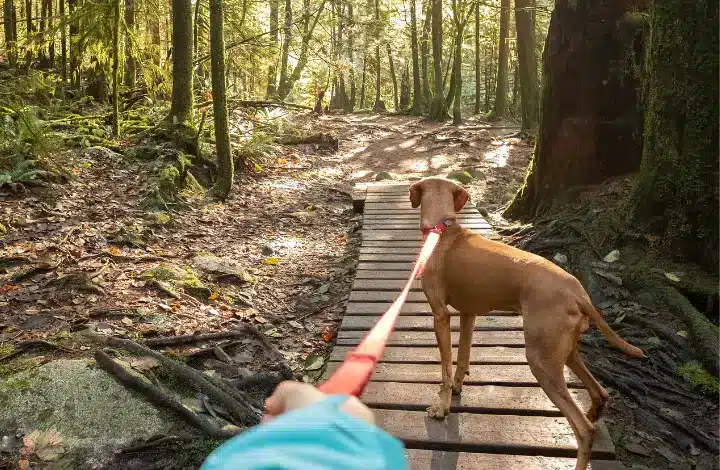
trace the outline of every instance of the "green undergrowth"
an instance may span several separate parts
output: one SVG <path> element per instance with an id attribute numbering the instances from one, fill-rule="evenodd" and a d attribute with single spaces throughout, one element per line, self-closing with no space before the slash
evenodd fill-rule
<path id="1" fill-rule="evenodd" d="M 682 365 L 678 369 L 678 374 L 686 379 L 695 387 L 705 392 L 717 395 L 720 394 L 720 380 L 709 372 L 698 362 L 693 361 Z"/>

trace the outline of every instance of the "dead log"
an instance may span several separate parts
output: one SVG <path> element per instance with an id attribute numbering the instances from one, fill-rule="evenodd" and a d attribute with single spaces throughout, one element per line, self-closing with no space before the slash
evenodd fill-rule
<path id="1" fill-rule="evenodd" d="M 280 138 L 279 143 L 286 145 L 311 144 L 316 144 L 320 148 L 330 150 L 336 153 L 339 149 L 339 139 L 335 136 L 325 133 L 320 133 L 308 136 L 298 137 L 289 136 Z"/>

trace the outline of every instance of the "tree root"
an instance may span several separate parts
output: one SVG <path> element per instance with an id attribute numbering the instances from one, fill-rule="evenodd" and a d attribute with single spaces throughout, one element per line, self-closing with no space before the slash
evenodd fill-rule
<path id="1" fill-rule="evenodd" d="M 192 368 L 181 364 L 147 347 L 132 341 L 97 335 L 93 335 L 94 339 L 108 345 L 121 348 L 138 355 L 149 356 L 157 360 L 168 372 L 173 374 L 227 409 L 238 422 L 249 425 L 253 425 L 259 422 L 259 412 L 241 394 L 228 392 L 231 387 L 216 380 L 205 376 Z"/>
<path id="2" fill-rule="evenodd" d="M 48 263 L 41 263 L 24 270 L 23 270 L 12 275 L 11 280 L 14 283 L 18 283 L 30 278 L 34 275 L 51 271 L 57 268 L 57 265 L 52 265 Z"/>
<path id="3" fill-rule="evenodd" d="M 242 331 L 226 331 L 228 332 L 209 333 L 205 334 L 187 335 L 168 337 L 161 337 L 148 339 L 142 341 L 142 344 L 151 347 L 155 347 L 176 346 L 190 344 L 207 341 L 218 340 L 247 336 L 246 332 Z"/>
<path id="4" fill-rule="evenodd" d="M 7 362 L 25 353 L 31 349 L 40 348 L 52 350 L 62 350 L 67 351 L 67 350 L 47 341 L 43 340 L 30 340 L 19 343 L 16 347 L 13 352 L 7 355 L 0 358 L 0 364 Z"/>
<path id="5" fill-rule="evenodd" d="M 235 426 L 227 425 L 221 428 L 200 415 L 194 412 L 169 395 L 164 392 L 159 388 L 155 386 L 143 375 L 126 368 L 102 350 L 98 348 L 95 352 L 95 358 L 98 364 L 106 371 L 114 375 L 124 384 L 144 394 L 153 402 L 174 411 L 191 424 L 210 437 L 217 438 L 228 438 L 237 434 L 241 430 Z"/>
<path id="6" fill-rule="evenodd" d="M 80 273 L 74 273 L 55 279 L 51 280 L 44 286 L 47 287 L 54 286 L 59 289 L 68 288 L 91 293 L 103 296 L 106 295 L 104 290 L 90 279 L 86 274 Z"/>
<path id="7" fill-rule="evenodd" d="M 157 448 L 165 444 L 183 442 L 191 442 L 197 439 L 196 438 L 187 436 L 188 437 L 178 436 L 161 436 L 154 439 L 151 439 L 143 443 L 121 449 L 116 452 L 120 454 L 137 453 Z"/>
<path id="8" fill-rule="evenodd" d="M 635 315 L 627 315 L 624 321 L 636 325 L 645 327 L 652 330 L 665 340 L 677 347 L 684 350 L 690 349 L 686 339 L 680 336 L 674 331 L 657 322 Z"/>

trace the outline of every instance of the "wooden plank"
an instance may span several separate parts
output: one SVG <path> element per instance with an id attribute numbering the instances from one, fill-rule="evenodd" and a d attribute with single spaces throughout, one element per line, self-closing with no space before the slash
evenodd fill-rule
<path id="1" fill-rule="evenodd" d="M 372 207 L 380 204 L 373 204 L 365 203 L 364 212 L 366 214 L 391 216 L 398 214 L 417 214 L 420 209 L 413 208 L 408 204 L 406 208 L 396 207 L 398 208 L 380 207 Z M 473 208 L 464 208 L 458 213 L 467 215 L 474 214 L 478 214 L 477 210 Z"/>
<path id="2" fill-rule="evenodd" d="M 409 199 L 403 202 L 378 202 L 366 203 L 366 207 L 369 209 L 372 208 L 377 210 L 386 209 L 384 210 L 404 209 L 409 208 L 415 210 L 420 210 L 417 208 L 412 208 Z M 465 206 L 460 212 L 467 209 L 471 210 L 477 213 L 476 209 L 471 204 Z"/>
<path id="3" fill-rule="evenodd" d="M 360 254 L 358 258 L 360 262 L 376 262 L 380 263 L 391 262 L 401 262 L 406 261 L 413 262 L 417 259 L 417 254 Z"/>
<path id="4" fill-rule="evenodd" d="M 419 249 L 422 245 L 422 241 L 418 239 L 419 240 L 412 240 L 406 241 L 398 240 L 394 241 L 390 240 L 363 240 L 361 244 L 362 247 L 411 247 Z M 485 238 L 501 241 L 503 240 L 502 236 L 490 232 L 482 233 Z"/>
<path id="5" fill-rule="evenodd" d="M 471 385 L 492 385 L 530 387 L 539 387 L 535 378 L 527 364 L 502 364 L 498 365 L 479 365 L 470 367 L 470 375 L 465 379 L 464 384 Z M 441 384 L 441 367 L 437 364 L 407 364 L 379 363 L 375 367 L 370 381 L 377 382 L 390 382 L 436 384 Z M 582 384 L 566 366 L 564 370 L 565 380 L 569 388 L 583 388 Z M 327 380 L 342 362 L 329 362 L 322 380 Z"/>
<path id="6" fill-rule="evenodd" d="M 494 317 L 487 316 L 476 318 L 474 330 L 477 331 L 484 330 L 488 331 L 495 330 L 515 331 L 522 336 L 522 317 L 518 316 L 510 316 Z M 396 331 L 434 331 L 432 316 L 414 316 L 406 315 L 400 317 L 397 322 L 395 328 Z M 373 327 L 380 316 L 357 316 L 345 315 L 341 324 L 340 330 L 345 331 L 367 331 Z M 459 331 L 460 321 L 460 316 L 452 316 L 450 320 L 451 331 Z"/>
<path id="7" fill-rule="evenodd" d="M 393 230 L 362 230 L 362 240 L 381 240 L 404 241 L 409 241 L 422 240 L 422 233 L 418 230 L 409 231 Z M 474 232 L 483 235 L 492 233 L 491 229 L 483 230 L 485 229 L 479 229 Z"/>
<path id="8" fill-rule="evenodd" d="M 390 302 L 381 303 L 367 302 L 369 303 L 359 302 L 349 302 L 346 307 L 346 315 L 379 315 L 385 312 L 391 306 Z M 428 302 L 420 303 L 411 302 L 413 303 L 405 303 L 401 310 L 401 314 L 433 315 Z M 505 311 L 493 311 L 487 314 L 489 316 L 519 316 L 519 312 Z M 458 311 L 451 306 L 447 306 L 452 315 L 457 315 Z M 487 313 L 483 312 L 483 316 Z"/>
<path id="9" fill-rule="evenodd" d="M 415 212 L 397 215 L 387 215 L 382 213 L 378 214 L 366 214 L 362 217 L 364 222 L 372 222 L 380 220 L 410 221 L 419 221 L 420 217 L 420 213 L 419 210 L 415 210 Z M 485 220 L 479 213 L 462 213 L 456 215 L 457 219 L 461 224 L 463 220 L 474 220 L 478 219 Z"/>
<path id="10" fill-rule="evenodd" d="M 446 420 L 441 421 L 427 418 L 427 412 L 390 410 L 375 410 L 376 424 L 391 434 L 403 440 L 408 448 L 421 448 L 447 450 L 504 453 L 510 453 L 520 455 L 538 455 L 576 457 L 577 445 L 573 433 L 566 419 L 557 417 L 476 414 L 463 413 L 450 415 Z M 607 429 L 603 426 L 598 426 L 591 457 L 599 459 L 615 459 L 614 448 Z"/>
<path id="11" fill-rule="evenodd" d="M 404 287 L 407 281 L 399 280 L 383 280 L 361 279 L 356 279 L 353 284 L 352 290 L 357 291 L 401 291 Z M 411 291 L 419 291 L 422 289 L 420 280 L 415 280 L 412 284 Z M 363 256 L 383 256 L 381 255 L 360 255 Z"/>
<path id="12" fill-rule="evenodd" d="M 384 217 L 386 218 L 381 218 L 363 221 L 363 226 L 367 228 L 378 225 L 388 225 L 390 224 L 404 228 L 415 229 L 419 228 L 419 217 L 411 219 L 397 219 L 393 217 Z M 461 220 L 457 220 L 458 223 L 467 228 L 474 228 L 469 225 L 478 225 L 491 226 L 488 222 L 478 215 L 477 217 L 465 217 Z"/>
<path id="13" fill-rule="evenodd" d="M 352 199 L 353 211 L 356 213 L 362 213 L 364 209 L 364 205 L 366 200 L 366 188 L 362 187 L 355 187 L 352 192 Z"/>
<path id="14" fill-rule="evenodd" d="M 540 387 L 507 387 L 494 385 L 472 386 L 464 386 L 461 395 L 453 398 L 451 406 L 451 413 L 469 412 L 476 413 L 551 416 L 563 416 L 550 400 Z M 397 409 L 423 411 L 437 400 L 437 389 L 426 384 L 387 382 L 371 382 L 362 396 L 363 403 L 374 408 Z M 570 393 L 582 409 L 589 409 L 591 402 L 588 392 L 582 389 L 571 389 Z"/>
<path id="15" fill-rule="evenodd" d="M 472 339 L 472 346 L 501 346 L 505 347 L 524 346 L 525 342 L 521 331 L 485 331 L 481 333 L 476 331 Z M 438 346 L 434 331 L 394 331 L 390 336 L 388 346 L 422 347 L 431 346 Z M 367 333 L 366 331 L 347 331 L 339 330 L 336 345 L 343 346 L 357 346 Z M 453 346 L 458 346 L 459 334 L 457 331 L 451 331 L 451 342 Z"/>
<path id="16" fill-rule="evenodd" d="M 409 270 L 397 271 L 385 271 L 365 270 L 361 270 L 356 272 L 355 279 L 384 279 L 403 280 L 407 280 L 411 273 Z"/>
<path id="17" fill-rule="evenodd" d="M 349 298 L 349 302 L 391 302 L 395 300 L 400 293 L 400 289 L 395 291 L 387 291 L 383 292 L 377 291 L 352 291 Z M 407 302 L 426 302 L 427 300 L 423 292 L 415 291 L 408 294 Z"/>
<path id="18" fill-rule="evenodd" d="M 478 453 L 443 451 L 438 450 L 407 449 L 406 454 L 410 469 L 415 470 L 574 470 L 576 466 L 576 458 L 564 457 L 527 456 L 490 453 Z M 627 470 L 621 462 L 612 460 L 599 460 L 595 459 L 590 462 L 587 470 Z M 492 448 L 489 452 L 495 452 Z"/>
<path id="19" fill-rule="evenodd" d="M 412 270 L 413 266 L 413 263 L 404 262 L 400 263 L 359 263 L 356 270 L 374 270 L 372 271 L 381 270 Z"/>
<path id="20" fill-rule="evenodd" d="M 389 347 L 384 350 L 380 363 L 406 363 L 429 364 L 440 364 L 440 358 L 439 349 L 435 346 L 427 347 Z M 523 364 L 527 363 L 524 347 L 473 347 L 471 351 L 470 364 L 488 364 L 492 363 Z M 353 348 L 348 346 L 335 346 L 332 351 L 330 357 L 331 362 L 343 361 Z M 456 360 L 457 349 L 453 347 L 453 364 Z"/>

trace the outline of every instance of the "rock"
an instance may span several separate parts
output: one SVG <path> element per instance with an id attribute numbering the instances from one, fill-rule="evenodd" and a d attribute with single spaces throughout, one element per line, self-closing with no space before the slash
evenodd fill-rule
<path id="1" fill-rule="evenodd" d="M 86 156 L 101 159 L 99 158 L 116 159 L 123 159 L 122 155 L 106 147 L 100 146 L 94 146 L 87 148 L 84 152 Z"/>
<path id="2" fill-rule="evenodd" d="M 166 263 L 150 269 L 144 273 L 144 276 L 151 279 L 170 286 L 171 290 L 175 291 L 178 289 L 182 289 L 189 295 L 203 299 L 207 299 L 211 295 L 211 291 L 195 274 L 191 269 L 184 269 L 173 264 Z"/>
<path id="3" fill-rule="evenodd" d="M 262 254 L 266 256 L 268 256 L 274 254 L 274 250 L 269 245 L 265 245 L 262 249 Z"/>
<path id="4" fill-rule="evenodd" d="M 567 264 L 568 260 L 567 255 L 560 253 L 556 253 L 553 258 L 554 261 L 560 264 Z"/>
<path id="5" fill-rule="evenodd" d="M 170 412 L 152 405 L 141 396 L 127 389 L 113 377 L 86 360 L 63 360 L 52 362 L 31 370 L 17 373 L 0 382 L 0 429 L 19 428 L 29 433 L 35 430 L 44 431 L 54 429 L 58 432 L 65 449 L 65 454 L 59 462 L 74 463 L 67 468 L 85 468 L 80 463 L 113 458 L 112 451 L 140 440 L 145 440 L 154 436 L 171 434 L 173 429 L 183 428 L 187 426 Z"/>
<path id="6" fill-rule="evenodd" d="M 394 175 L 393 174 L 389 172 L 384 171 L 378 173 L 375 178 L 375 181 L 391 180 L 395 180 L 396 179 Z"/>
<path id="7" fill-rule="evenodd" d="M 255 282 L 255 278 L 245 270 L 241 263 L 235 260 L 228 258 L 222 258 L 211 255 L 199 256 L 193 259 L 193 264 L 203 271 L 213 274 L 218 274 L 235 277 L 238 281 L 251 283 Z M 263 248 L 263 254 L 272 254 L 272 249 L 267 246 Z M 266 253 L 266 248 L 270 249 L 270 253 Z"/>
<path id="8" fill-rule="evenodd" d="M 453 171 L 447 175 L 447 179 L 455 180 L 466 185 L 474 180 L 474 178 L 471 174 L 466 171 Z"/>

